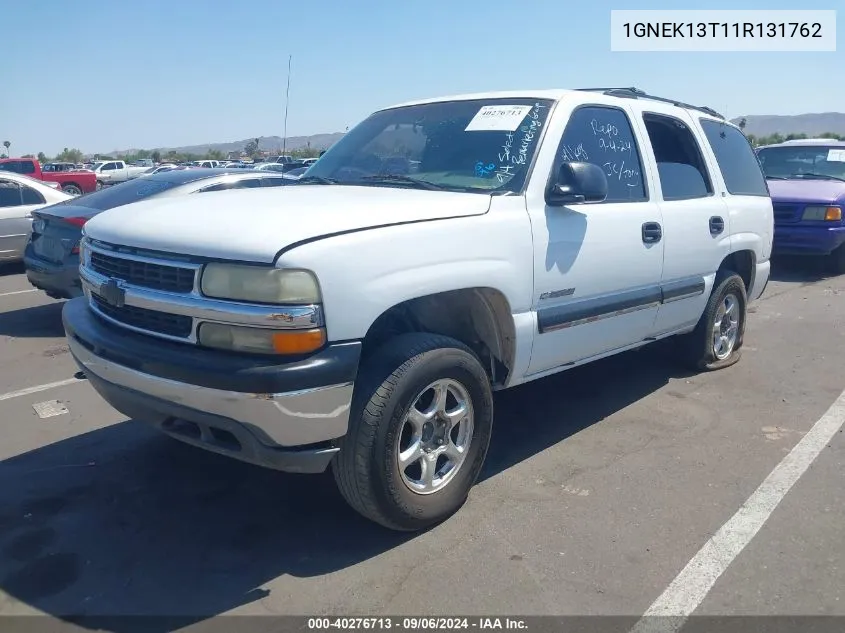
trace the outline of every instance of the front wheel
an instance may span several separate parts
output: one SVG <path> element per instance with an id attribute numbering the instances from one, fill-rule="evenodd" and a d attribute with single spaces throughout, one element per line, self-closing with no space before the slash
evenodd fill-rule
<path id="1" fill-rule="evenodd" d="M 405 531 L 424 529 L 449 517 L 463 505 L 484 463 L 492 431 L 493 403 L 489 378 L 475 354 L 460 342 L 441 335 L 415 333 L 400 336 L 390 341 L 365 362 L 360 372 L 347 435 L 343 439 L 332 469 L 340 491 L 349 504 L 362 515 L 391 529 Z"/>
<path id="2" fill-rule="evenodd" d="M 681 347 L 682 359 L 689 368 L 698 371 L 710 371 L 724 368 L 733 365 L 740 359 L 746 320 L 747 295 L 745 285 L 741 277 L 731 271 L 723 271 L 717 275 L 712 293 L 703 313 L 696 327 L 692 332 L 681 337 Z"/>

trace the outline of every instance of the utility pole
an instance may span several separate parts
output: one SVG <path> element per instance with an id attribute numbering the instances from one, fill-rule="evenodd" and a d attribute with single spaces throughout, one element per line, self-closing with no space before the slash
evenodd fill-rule
<path id="1" fill-rule="evenodd" d="M 287 84 L 285 106 L 284 129 L 283 146 L 283 150 L 282 154 L 285 155 L 286 153 L 287 128 L 288 110 L 290 83 L 291 66 L 292 58 L 292 54 L 289 57 L 288 71 Z"/>

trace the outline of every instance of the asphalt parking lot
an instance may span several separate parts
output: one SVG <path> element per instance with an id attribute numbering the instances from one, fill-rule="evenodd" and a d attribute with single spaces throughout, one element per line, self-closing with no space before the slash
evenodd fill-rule
<path id="1" fill-rule="evenodd" d="M 189 624 L 221 614 L 451 615 L 641 615 L 661 597 L 700 550 L 727 523 L 845 390 L 845 277 L 825 277 L 814 262 L 776 262 L 768 288 L 750 316 L 742 361 L 725 371 L 695 375 L 681 373 L 658 348 L 629 353 L 498 394 L 494 435 L 486 469 L 464 508 L 453 518 L 423 535 L 394 534 L 368 522 L 344 505 L 329 476 L 296 476 L 262 470 L 180 444 L 118 414 L 99 399 L 77 371 L 65 345 L 60 319 L 61 303 L 31 290 L 20 268 L 0 269 L 0 615 L 46 613 L 70 631 L 69 615 L 183 615 Z M 695 615 L 845 615 L 845 490 L 845 435 L 838 429 L 742 549 L 723 560 L 724 572 L 695 603 Z M 683 575 L 667 601 L 696 593 Z"/>

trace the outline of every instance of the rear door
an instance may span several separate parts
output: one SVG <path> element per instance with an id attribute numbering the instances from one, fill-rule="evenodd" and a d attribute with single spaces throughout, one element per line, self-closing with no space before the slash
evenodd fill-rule
<path id="1" fill-rule="evenodd" d="M 665 239 L 663 276 L 661 283 L 662 301 L 655 325 L 655 336 L 695 326 L 703 312 L 719 265 L 730 252 L 730 217 L 714 174 L 717 169 L 710 153 L 704 151 L 706 141 L 688 111 L 666 104 L 647 102 L 638 121 L 648 141 L 644 150 L 650 154 L 657 170 L 655 196 L 663 217 Z"/>

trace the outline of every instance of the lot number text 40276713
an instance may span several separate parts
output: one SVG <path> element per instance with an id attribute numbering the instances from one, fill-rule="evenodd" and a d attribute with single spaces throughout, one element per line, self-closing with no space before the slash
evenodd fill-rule
<path id="1" fill-rule="evenodd" d="M 526 630 L 527 626 L 524 620 L 518 618 L 486 617 L 404 617 L 400 618 L 380 617 L 317 617 L 308 619 L 307 626 L 309 630 L 329 630 L 333 629 L 356 630 L 386 630 L 391 629 L 411 631 L 428 630 Z"/>

